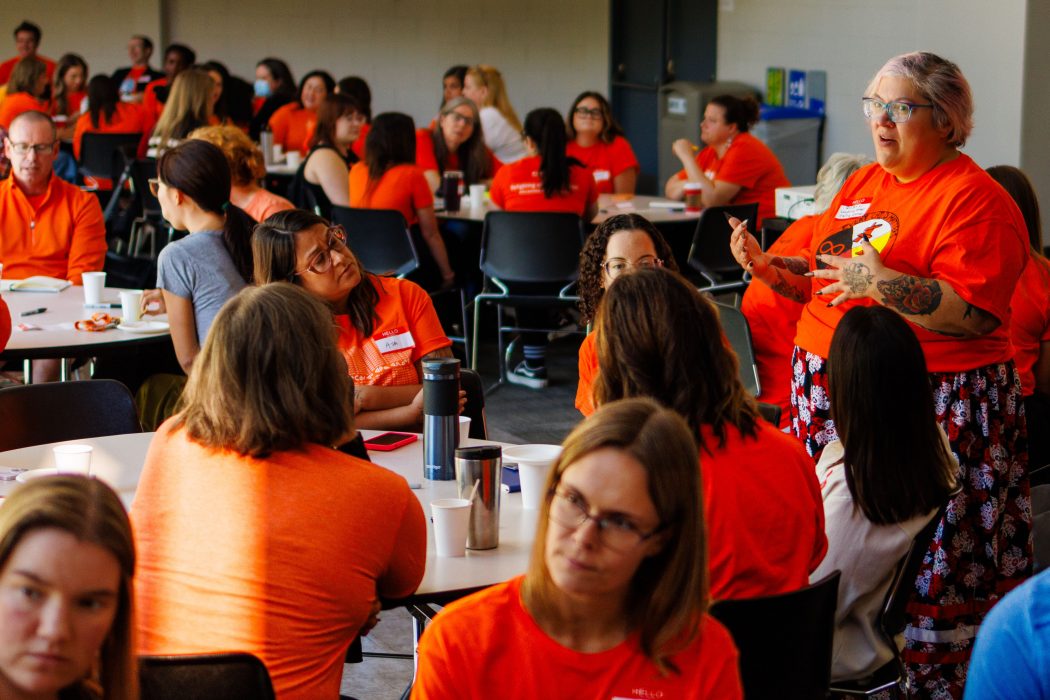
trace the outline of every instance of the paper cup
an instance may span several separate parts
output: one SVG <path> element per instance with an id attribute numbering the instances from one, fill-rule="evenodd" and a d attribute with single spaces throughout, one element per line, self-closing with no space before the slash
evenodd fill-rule
<path id="1" fill-rule="evenodd" d="M 82 275 L 82 280 L 85 304 L 98 304 L 102 302 L 102 293 L 105 286 L 106 272 L 84 272 Z"/>
<path id="2" fill-rule="evenodd" d="M 517 463 L 521 489 L 523 509 L 538 509 L 543 499 L 543 491 L 548 473 L 553 463 L 561 453 L 561 446 L 555 445 L 534 444 L 508 447 L 503 449 L 503 460 L 505 464 Z"/>
<path id="3" fill-rule="evenodd" d="M 485 197 L 486 187 L 482 184 L 477 185 L 471 185 L 469 188 L 469 196 L 472 208 L 483 208 L 485 203 Z"/>
<path id="4" fill-rule="evenodd" d="M 60 445 L 53 448 L 53 452 L 56 470 L 65 473 L 90 474 L 90 467 L 93 448 L 89 445 L 77 444 Z"/>
<path id="5" fill-rule="evenodd" d="M 143 292 L 142 290 L 127 290 L 120 292 L 120 297 L 122 308 L 123 323 L 132 323 L 141 320 L 141 307 Z"/>
<path id="6" fill-rule="evenodd" d="M 702 207 L 702 184 L 698 182 L 686 182 L 684 186 L 684 198 L 687 212 L 693 213 L 701 211 Z"/>
<path id="7" fill-rule="evenodd" d="M 471 421 L 470 416 L 458 416 L 459 422 L 459 437 L 460 445 L 463 445 L 469 436 Z"/>
<path id="8" fill-rule="evenodd" d="M 471 500 L 456 498 L 448 498 L 435 500 L 431 502 L 434 538 L 437 555 L 441 557 L 465 557 L 466 543 L 471 511 Z"/>
<path id="9" fill-rule="evenodd" d="M 275 144 L 273 147 L 273 159 L 275 163 L 279 163 L 284 160 L 285 156 L 284 152 L 283 145 L 279 144 Z"/>
<path id="10" fill-rule="evenodd" d="M 286 161 L 287 165 L 291 168 L 298 168 L 302 161 L 302 154 L 297 151 L 289 151 L 286 155 Z"/>

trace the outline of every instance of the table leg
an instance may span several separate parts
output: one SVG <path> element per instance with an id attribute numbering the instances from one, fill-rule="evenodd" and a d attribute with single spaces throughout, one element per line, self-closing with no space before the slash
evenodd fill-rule
<path id="1" fill-rule="evenodd" d="M 69 364 L 65 358 L 59 358 L 59 382 L 65 382 L 69 381 L 68 370 Z"/>
<path id="2" fill-rule="evenodd" d="M 23 362 L 23 380 L 25 385 L 29 385 L 32 384 L 32 361 L 29 359 L 25 359 Z"/>

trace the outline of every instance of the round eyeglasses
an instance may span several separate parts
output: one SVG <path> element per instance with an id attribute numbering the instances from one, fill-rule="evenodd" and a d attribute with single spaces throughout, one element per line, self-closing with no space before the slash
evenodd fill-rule
<path id="1" fill-rule="evenodd" d="M 933 108 L 934 104 L 916 104 L 900 101 L 884 102 L 876 98 L 866 97 L 862 99 L 863 113 L 868 120 L 878 120 L 884 112 L 893 123 L 903 123 L 909 120 L 914 110 L 920 108 Z"/>
<path id="2" fill-rule="evenodd" d="M 631 268 L 646 269 L 651 269 L 663 266 L 663 261 L 653 256 L 645 256 L 640 258 L 632 263 L 626 259 L 617 257 L 611 258 L 603 263 L 602 266 L 606 273 L 610 278 L 614 278 L 626 272 Z"/>
<path id="3" fill-rule="evenodd" d="M 574 530 L 582 526 L 589 520 L 594 521 L 601 543 L 612 550 L 626 552 L 640 543 L 651 538 L 663 529 L 662 525 L 648 532 L 644 532 L 625 515 L 616 513 L 591 515 L 586 500 L 574 490 L 554 489 L 549 511 L 550 519 L 563 527 Z"/>
<path id="4" fill-rule="evenodd" d="M 316 274 L 326 274 L 332 267 L 333 263 L 332 252 L 337 252 L 344 256 L 350 252 L 346 242 L 345 230 L 339 225 L 328 227 L 327 236 L 327 248 L 318 251 L 304 269 L 295 271 L 293 275 L 299 275 L 308 270 Z"/>

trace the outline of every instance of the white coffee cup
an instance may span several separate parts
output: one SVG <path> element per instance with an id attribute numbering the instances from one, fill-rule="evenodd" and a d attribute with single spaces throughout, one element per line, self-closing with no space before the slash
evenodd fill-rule
<path id="1" fill-rule="evenodd" d="M 102 301 L 102 294 L 105 286 L 106 272 L 84 272 L 82 275 L 82 280 L 85 304 L 100 304 Z"/>
<path id="2" fill-rule="evenodd" d="M 65 473 L 90 474 L 90 467 L 93 448 L 89 445 L 76 444 L 54 446 L 53 452 L 56 470 Z"/>
<path id="3" fill-rule="evenodd" d="M 434 538 L 437 555 L 443 557 L 465 557 L 466 544 L 471 510 L 471 501 L 467 499 L 455 498 L 437 499 L 431 502 Z"/>
<path id="4" fill-rule="evenodd" d="M 503 449 L 503 460 L 505 464 L 517 463 L 522 497 L 522 507 L 526 509 L 538 509 L 543 499 L 543 491 L 549 469 L 560 455 L 562 448 L 558 445 L 532 444 L 507 447 Z"/>
<path id="5" fill-rule="evenodd" d="M 485 204 L 485 199 L 486 187 L 482 184 L 476 184 L 469 187 L 469 196 L 472 209 L 473 208 L 483 208 Z"/>
<path id="6" fill-rule="evenodd" d="M 132 323 L 141 320 L 141 307 L 143 292 L 142 290 L 125 290 L 120 292 L 120 297 L 122 308 L 122 317 L 124 323 Z"/>
<path id="7" fill-rule="evenodd" d="M 273 147 L 273 159 L 275 163 L 279 163 L 284 160 L 285 156 L 282 144 L 275 144 Z"/>
<path id="8" fill-rule="evenodd" d="M 298 168 L 302 161 L 302 154 L 298 151 L 289 151 L 286 155 L 286 161 L 287 165 L 291 168 Z"/>
<path id="9" fill-rule="evenodd" d="M 471 421 L 471 417 L 461 415 L 458 417 L 459 421 L 459 429 L 460 445 L 463 445 L 469 436 Z"/>

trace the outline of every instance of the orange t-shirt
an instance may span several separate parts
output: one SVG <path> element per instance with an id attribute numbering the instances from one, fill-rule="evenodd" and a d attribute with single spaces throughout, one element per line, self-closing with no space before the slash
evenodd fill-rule
<path id="1" fill-rule="evenodd" d="M 102 210 L 97 197 L 52 175 L 45 193 L 36 207 L 15 184 L 13 175 L 0 182 L 0 260 L 4 264 L 3 277 L 9 279 L 24 279 L 38 274 L 68 280 L 80 285 L 82 271 L 102 271 L 107 247 Z"/>
<path id="2" fill-rule="evenodd" d="M 9 80 L 12 72 L 14 68 L 23 57 L 21 56 L 16 56 L 0 64 L 0 85 L 5 85 Z M 56 66 L 55 61 L 38 54 L 34 56 L 45 63 L 46 69 L 46 73 L 49 84 L 52 80 Z"/>
<path id="3" fill-rule="evenodd" d="M 566 154 L 578 160 L 592 172 L 598 193 L 613 193 L 614 178 L 627 170 L 640 167 L 633 150 L 628 141 L 621 136 L 616 136 L 611 144 L 607 144 L 600 140 L 592 146 L 586 147 L 581 146 L 574 140 L 567 144 Z"/>
<path id="4" fill-rule="evenodd" d="M 296 208 L 294 204 L 285 198 L 261 188 L 253 195 L 246 206 L 241 209 L 257 222 L 261 222 L 275 213 Z"/>
<path id="5" fill-rule="evenodd" d="M 734 426 L 728 426 L 726 446 L 720 448 L 712 428 L 706 424 L 700 429 L 706 446 L 700 453 L 700 467 L 707 529 L 711 596 L 713 600 L 748 598 L 786 593 L 806 586 L 811 572 L 819 565 L 827 550 L 822 498 L 813 461 L 796 440 L 763 420 L 758 420 L 756 438 L 745 438 Z"/>
<path id="6" fill-rule="evenodd" d="M 317 120 L 317 112 L 306 109 L 297 102 L 291 102 L 277 109 L 270 118 L 269 126 L 273 134 L 273 144 L 282 146 L 285 152 L 297 150 L 304 155 L 309 151 L 307 144 L 314 132 Z"/>
<path id="7" fill-rule="evenodd" d="M 141 105 L 121 102 L 117 104 L 111 120 L 107 120 L 104 113 L 100 113 L 100 124 L 96 128 L 92 123 L 90 113 L 85 113 L 77 120 L 73 137 L 74 156 L 79 160 L 81 156 L 82 141 L 84 133 L 147 133 L 148 123 L 147 115 Z"/>
<path id="8" fill-rule="evenodd" d="M 754 281 L 746 288 L 740 308 L 749 322 L 761 390 L 758 401 L 779 405 L 781 409 L 781 427 L 786 427 L 790 420 L 790 387 L 792 379 L 791 357 L 793 352 L 796 326 L 804 305 L 777 293 L 762 281 Z M 808 216 L 795 221 L 768 250 L 769 254 L 787 257 L 799 256 L 809 243 L 816 217 Z"/>
<path id="9" fill-rule="evenodd" d="M 775 189 L 791 185 L 777 157 L 764 143 L 749 133 L 745 132 L 736 136 L 723 157 L 719 158 L 714 148 L 706 147 L 696 157 L 697 164 L 709 179 L 739 185 L 741 189 L 729 204 L 759 202 L 757 227 L 763 219 L 775 217 Z M 687 177 L 684 169 L 678 172 L 677 177 L 683 180 Z"/>
<path id="10" fill-rule="evenodd" d="M 435 153 L 434 140 L 432 131 L 427 129 L 417 129 L 416 134 L 416 165 L 423 171 L 434 170 L 441 174 L 445 171 L 439 167 Z M 445 170 L 461 170 L 457 151 L 448 154 Z M 502 165 L 486 147 L 485 152 L 490 164 L 490 178 L 494 176 Z"/>
<path id="11" fill-rule="evenodd" d="M 584 339 L 578 351 L 578 369 L 579 379 L 575 402 L 576 407 L 586 418 L 596 411 L 593 399 L 593 391 L 594 383 L 599 373 L 599 365 L 596 350 L 596 333 L 590 332 Z"/>
<path id="12" fill-rule="evenodd" d="M 338 344 L 346 360 L 349 374 L 356 384 L 391 386 L 420 384 L 415 365 L 426 355 L 436 350 L 451 346 L 451 342 L 445 335 L 429 295 L 415 283 L 401 279 L 367 275 L 380 294 L 375 313 L 378 318 L 370 338 L 364 339 L 346 315 L 335 315 L 339 329 Z"/>
<path id="13" fill-rule="evenodd" d="M 495 176 L 490 189 L 491 201 L 500 208 L 509 211 L 544 211 L 573 213 L 584 217 L 588 206 L 596 202 L 598 195 L 594 179 L 588 169 L 580 167 L 570 167 L 570 186 L 568 191 L 559 193 L 549 198 L 545 195 L 539 171 L 541 156 L 531 156 L 503 166 Z"/>
<path id="14" fill-rule="evenodd" d="M 959 372 L 1006 361 L 1014 355 L 1009 340 L 1010 300 L 1030 253 L 1026 225 L 1012 198 L 964 153 L 936 167 L 911 183 L 901 183 L 877 164 L 867 165 L 849 178 L 829 208 L 815 223 L 813 236 L 804 254 L 815 268 L 815 254 L 851 255 L 853 236 L 867 233 L 886 267 L 903 274 L 935 279 L 949 285 L 963 300 L 990 313 L 1002 322 L 996 330 L 978 337 L 960 338 L 935 333 L 913 324 L 930 372 Z M 796 345 L 826 359 L 834 331 L 841 316 L 855 305 L 875 305 L 872 299 L 851 300 L 829 309 L 826 298 L 814 295 L 803 311 L 797 328 Z M 813 278 L 814 292 L 830 282 Z"/>
<path id="15" fill-rule="evenodd" d="M 1033 256 L 1025 267 L 1011 301 L 1011 313 L 1010 338 L 1015 353 L 1014 358 L 1021 380 L 1023 396 L 1033 395 L 1035 388 L 1034 367 L 1039 357 L 1041 343 L 1050 341 L 1050 263 L 1043 257 Z"/>
<path id="16" fill-rule="evenodd" d="M 0 127 L 9 130 L 11 122 L 18 116 L 29 111 L 38 111 L 51 115 L 51 102 L 39 100 L 28 93 L 15 93 L 6 96 L 0 103 Z"/>
<path id="17" fill-rule="evenodd" d="M 255 460 L 228 450 L 210 450 L 189 439 L 184 429 L 173 431 L 169 420 L 156 432 L 147 454 L 131 513 L 137 552 L 136 590 L 138 654 L 182 654 L 242 651 L 257 655 L 267 666 L 279 699 L 337 697 L 347 646 L 367 619 L 376 597 L 399 598 L 413 593 L 423 576 L 426 556 L 426 528 L 422 508 L 403 478 L 381 467 L 317 444 Z"/>
<path id="18" fill-rule="evenodd" d="M 143 94 L 142 106 L 146 113 L 148 119 L 155 123 L 159 118 L 163 110 L 164 104 L 157 96 L 156 91 L 159 87 L 168 87 L 168 79 L 165 77 L 149 82 L 145 88 Z"/>
<path id="19" fill-rule="evenodd" d="M 5 302 L 0 297 L 0 353 L 5 348 L 11 334 L 12 328 L 12 324 L 9 310 Z"/>
<path id="20" fill-rule="evenodd" d="M 418 222 L 417 211 L 434 205 L 434 197 L 424 176 L 422 170 L 413 164 L 404 164 L 393 166 L 383 174 L 378 183 L 370 183 L 367 165 L 363 162 L 358 162 L 351 167 L 348 178 L 350 203 L 350 207 L 373 209 L 395 209 L 401 212 L 410 227 Z"/>
<path id="21" fill-rule="evenodd" d="M 642 653 L 636 633 L 609 650 L 587 654 L 564 647 L 545 633 L 521 602 L 521 576 L 448 604 L 434 619 L 420 640 L 417 672 L 412 691 L 412 700 L 478 700 L 498 697 L 504 700 L 547 698 L 681 698 L 697 700 L 730 700 L 742 698 L 737 649 L 725 627 L 705 614 L 696 640 L 669 659 L 682 672 L 663 675 Z"/>

